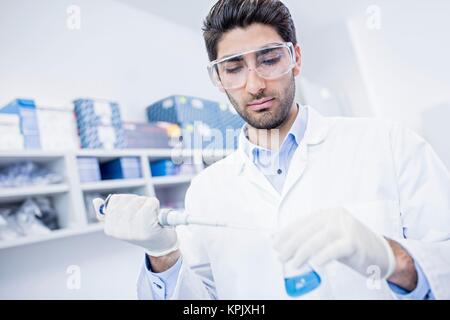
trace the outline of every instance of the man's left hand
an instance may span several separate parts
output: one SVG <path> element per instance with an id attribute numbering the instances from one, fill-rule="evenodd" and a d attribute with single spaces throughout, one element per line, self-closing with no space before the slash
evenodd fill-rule
<path id="1" fill-rule="evenodd" d="M 396 268 L 396 261 L 393 250 L 385 238 L 375 233 L 355 218 L 346 210 L 342 208 L 328 209 L 316 212 L 310 216 L 300 219 L 284 228 L 274 238 L 274 248 L 278 251 L 281 261 L 289 264 L 291 268 L 299 268 L 308 262 L 313 266 L 319 267 L 331 261 L 336 260 L 348 266 L 362 275 L 367 276 L 368 267 L 378 266 L 381 279 L 387 279 L 393 274 Z"/>

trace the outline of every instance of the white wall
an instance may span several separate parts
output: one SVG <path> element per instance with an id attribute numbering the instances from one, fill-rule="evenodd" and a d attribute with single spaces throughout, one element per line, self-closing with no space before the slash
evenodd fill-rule
<path id="1" fill-rule="evenodd" d="M 16 248 L 4 249 L 0 252 L 0 299 L 136 299 L 136 286 L 138 273 L 144 261 L 144 253 L 139 247 L 106 237 L 101 231 L 91 234 L 50 241 Z M 80 276 L 79 289 L 75 277 Z M 79 272 L 74 272 L 71 266 L 76 266 Z"/>
<path id="2" fill-rule="evenodd" d="M 34 97 L 38 103 L 52 105 L 70 105 L 73 99 L 79 97 L 94 97 L 117 100 L 120 104 L 124 118 L 128 120 L 146 120 L 144 109 L 152 102 L 171 94 L 188 94 L 218 100 L 226 99 L 210 83 L 206 69 L 207 57 L 201 34 L 159 17 L 113 0 L 98 0 L 94 1 L 82 0 L 71 1 L 67 0 L 56 1 L 50 0 L 1 0 L 0 5 L 0 42 L 2 46 L 0 53 L 0 106 L 17 97 Z M 71 30 L 65 26 L 69 15 L 66 11 L 70 5 L 77 5 L 81 10 L 81 30 Z"/>
<path id="3" fill-rule="evenodd" d="M 120 104 L 124 119 L 146 121 L 145 108 L 149 103 L 171 94 L 189 94 L 217 100 L 224 99 L 209 82 L 206 70 L 207 58 L 201 35 L 179 25 L 112 0 L 72 0 L 0 0 L 0 106 L 17 97 L 29 97 L 44 105 L 70 105 L 73 99 L 79 97 L 93 97 L 117 100 Z M 132 299 L 136 297 L 135 285 L 138 270 L 143 261 L 143 252 L 138 248 L 109 239 L 99 232 L 92 235 L 80 236 L 0 251 L 0 298 L 91 298 L 95 299 L 114 298 Z M 81 29 L 74 31 L 66 27 L 67 7 L 74 4 L 81 8 Z M 81 290 L 68 290 L 66 284 L 69 276 L 66 272 L 68 265 L 78 265 L 81 269 Z"/>
<path id="4" fill-rule="evenodd" d="M 447 139 L 450 135 L 450 128 L 448 124 L 450 117 L 450 79 L 449 75 L 450 67 L 450 45 L 448 32 L 450 28 L 450 22 L 448 18 L 450 10 L 450 2 L 441 0 L 426 1 L 400 1 L 378 1 L 378 6 L 380 10 L 380 29 L 366 28 L 367 16 L 363 14 L 349 20 L 348 26 L 357 55 L 358 62 L 371 99 L 373 103 L 375 116 L 399 121 L 423 135 L 434 147 L 450 169 L 450 144 Z"/>
<path id="5" fill-rule="evenodd" d="M 302 48 L 302 72 L 301 76 L 318 86 L 326 88 L 336 94 L 339 99 L 345 108 L 344 113 L 330 114 L 331 115 L 364 116 L 373 116 L 373 107 L 368 94 L 361 71 L 359 67 L 353 43 L 346 26 L 345 20 L 337 21 L 319 28 L 312 31 L 302 27 L 302 20 L 297 20 L 299 38 L 298 39 L 299 43 Z"/>

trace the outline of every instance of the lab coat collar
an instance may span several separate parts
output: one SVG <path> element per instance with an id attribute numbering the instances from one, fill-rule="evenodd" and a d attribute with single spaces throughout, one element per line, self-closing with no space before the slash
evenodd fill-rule
<path id="1" fill-rule="evenodd" d="M 239 176 L 244 176 L 275 198 L 281 201 L 281 195 L 277 192 L 266 178 L 256 167 L 246 152 L 247 141 L 244 130 L 245 126 L 240 131 L 238 148 L 236 152 L 237 156 L 237 170 L 236 174 Z M 302 106 L 307 109 L 308 117 L 306 128 L 300 147 L 306 147 L 309 145 L 317 145 L 324 141 L 329 131 L 332 121 L 322 115 L 310 106 Z M 298 153 L 299 149 L 295 152 Z"/>
<path id="2" fill-rule="evenodd" d="M 323 116 L 316 110 L 309 106 L 305 106 L 308 110 L 308 119 L 305 134 L 303 139 L 305 144 L 312 145 L 319 144 L 324 141 L 328 133 L 332 123 L 331 119 L 327 118 Z"/>
<path id="3" fill-rule="evenodd" d="M 301 108 L 307 109 L 307 115 L 308 113 L 306 129 L 303 138 L 301 142 L 306 145 L 312 145 L 319 144 L 325 139 L 331 125 L 331 120 L 323 116 L 316 110 L 309 106 L 301 106 Z M 246 160 L 251 160 L 248 156 L 248 140 L 245 134 L 245 124 L 240 131 L 237 152 L 241 159 L 241 165 L 245 164 Z"/>

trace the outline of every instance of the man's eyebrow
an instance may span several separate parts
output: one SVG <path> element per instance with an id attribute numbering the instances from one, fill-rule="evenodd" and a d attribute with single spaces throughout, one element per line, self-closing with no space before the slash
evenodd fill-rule
<path id="1" fill-rule="evenodd" d="M 262 49 L 277 45 L 279 45 L 282 43 L 277 42 L 271 43 L 270 43 L 256 49 L 250 50 L 240 53 L 226 55 L 216 60 L 223 60 L 229 58 L 227 57 L 232 57 L 238 55 L 248 52 L 256 51 Z"/>
<path id="2" fill-rule="evenodd" d="M 243 60 L 243 57 L 241 56 L 237 56 L 233 57 L 227 60 L 227 62 L 239 62 Z"/>
<path id="3" fill-rule="evenodd" d="M 257 52 L 256 55 L 258 57 L 266 54 L 276 50 L 276 49 L 280 49 L 278 48 L 268 48 L 264 50 L 262 50 Z"/>

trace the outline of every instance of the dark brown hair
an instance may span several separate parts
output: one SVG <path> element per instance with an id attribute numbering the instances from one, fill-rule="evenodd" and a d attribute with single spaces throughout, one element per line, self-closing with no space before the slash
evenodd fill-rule
<path id="1" fill-rule="evenodd" d="M 281 1 L 277 0 L 219 0 L 211 9 L 204 22 L 202 29 L 208 55 L 210 61 L 217 59 L 217 45 L 223 34 L 237 27 L 245 28 L 254 23 L 262 23 L 274 27 L 282 39 L 287 42 L 291 42 L 295 45 L 297 43 L 295 27 L 289 10 Z"/>

